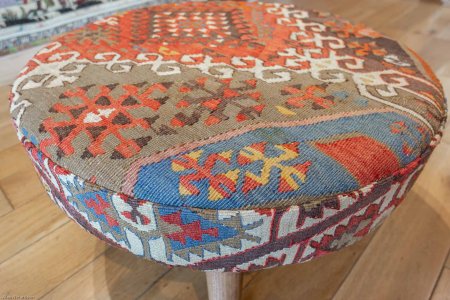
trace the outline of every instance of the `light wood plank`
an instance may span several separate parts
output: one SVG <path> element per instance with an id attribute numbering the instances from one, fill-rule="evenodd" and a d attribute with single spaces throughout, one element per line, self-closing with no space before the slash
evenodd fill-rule
<path id="1" fill-rule="evenodd" d="M 450 165 L 442 162 L 450 157 L 450 144 L 442 142 L 435 150 L 431 156 L 421 175 L 415 184 L 414 190 L 421 195 L 423 199 L 447 225 L 450 229 Z M 450 127 L 447 127 L 445 134 L 450 134 Z"/>
<path id="2" fill-rule="evenodd" d="M 441 8 L 439 4 L 434 2 L 430 2 L 420 1 L 420 2 L 404 1 L 400 2 L 402 3 L 409 6 L 409 9 L 405 8 L 404 12 L 399 11 L 396 15 L 391 15 L 391 19 L 386 19 L 385 22 L 379 24 L 380 29 L 388 26 L 394 28 L 395 28 L 404 32 L 413 31 L 423 32 L 423 30 L 429 29 L 428 24 L 432 23 L 436 17 L 441 14 Z M 387 10 L 380 15 L 385 15 L 388 13 Z M 401 3 L 399 2 L 394 3 Z"/>
<path id="3" fill-rule="evenodd" d="M 405 44 L 406 44 L 420 54 L 433 69 L 435 70 L 442 66 L 442 63 L 450 60 L 450 52 L 446 50 L 450 48 L 450 41 L 437 38 L 430 36 L 419 36 L 421 34 L 413 33 L 406 35 Z M 423 44 L 420 47 L 415 46 L 419 43 Z M 430 47 L 431 44 L 434 47 Z"/>
<path id="4" fill-rule="evenodd" d="M 67 217 L 53 202 L 46 193 L 42 193 L 37 198 L 7 214 L 6 216 L 0 217 L 0 226 L 2 233 L 0 236 L 0 263 L 13 256 L 22 250 L 28 247 L 40 239 L 44 237 L 56 229 L 69 221 Z"/>
<path id="5" fill-rule="evenodd" d="M 365 5 L 370 5 L 371 9 L 362 10 L 356 6 L 353 5 L 353 1 L 332 1 L 337 3 L 332 7 L 327 7 L 330 5 L 329 1 L 321 1 L 324 3 L 322 10 L 325 11 L 329 11 L 333 13 L 341 16 L 353 22 L 357 23 L 364 19 L 372 14 L 376 9 L 372 8 L 374 4 L 369 2 Z M 310 6 L 313 10 L 316 6 L 316 3 L 309 1 L 302 1 L 311 3 Z M 294 3 L 298 3 L 295 0 Z"/>
<path id="6" fill-rule="evenodd" d="M 336 292 L 356 261 L 369 243 L 373 235 L 371 234 L 355 244 L 340 251 L 325 256 L 303 264 L 287 266 L 259 271 L 244 290 L 243 295 L 243 300 L 259 299 L 330 299 Z"/>
<path id="7" fill-rule="evenodd" d="M 433 36 L 433 37 L 445 40 L 450 40 L 450 26 L 447 25 L 450 24 L 450 7 L 439 7 L 439 9 L 435 9 L 436 4 L 434 2 L 432 9 L 429 4 L 425 9 L 421 2 L 419 7 L 416 10 L 416 14 L 423 14 L 420 16 L 416 16 L 415 22 L 412 24 L 411 19 L 407 17 L 408 18 L 403 19 L 403 26 L 409 31 L 412 27 L 416 31 L 424 34 Z M 395 27 L 401 24 L 393 24 Z"/>
<path id="8" fill-rule="evenodd" d="M 431 300 L 450 300 L 450 269 L 446 268 L 444 268 L 440 277 L 437 284 L 436 289 L 435 289 L 432 297 Z"/>
<path id="9" fill-rule="evenodd" d="M 28 168 L 21 170 L 17 170 L 17 172 L 12 173 L 8 176 L 4 178 L 0 179 L 0 185 L 2 188 L 4 193 L 10 202 L 13 207 L 17 208 L 25 204 L 34 199 L 45 192 L 45 190 L 34 168 Z"/>
<path id="10" fill-rule="evenodd" d="M 166 266 L 149 261 L 138 257 L 121 249 L 110 247 L 107 251 L 74 275 L 63 282 L 59 286 L 43 297 L 43 299 L 64 299 L 68 300 L 72 299 L 76 300 L 81 299 L 134 299 L 140 295 L 150 286 L 164 274 L 171 270 Z"/>
<path id="11" fill-rule="evenodd" d="M 200 300 L 207 299 L 207 290 L 206 277 L 204 273 L 205 272 L 195 271 L 185 268 L 173 268 L 168 272 L 154 285 L 150 286 L 148 290 L 141 296 L 137 299 L 153 299 L 157 300 L 161 299 Z M 243 280 L 242 285 L 244 289 L 259 272 L 247 272 L 243 274 Z"/>
<path id="12" fill-rule="evenodd" d="M 11 120 L 9 112 L 9 102 L 8 98 L 10 90 L 9 86 L 2 85 L 0 88 L 0 142 L 1 140 L 0 147 L 0 151 L 19 143 L 16 133 L 15 129 Z"/>
<path id="13" fill-rule="evenodd" d="M 3 122 L 5 119 L 4 114 L 8 115 L 5 124 L 0 125 L 0 164 L 3 168 L 0 168 L 0 186 L 5 196 L 13 207 L 17 208 L 23 205 L 42 194 L 44 190 L 28 156 L 25 150 L 17 138 L 14 127 L 9 119 L 9 116 L 6 97 L 9 92 L 9 87 L 2 86 L 0 89 L 0 99 L 2 99 L 0 107 L 0 117 Z"/>
<path id="14" fill-rule="evenodd" d="M 25 149 L 21 144 L 17 144 L 13 146 L 0 151 L 0 164 L 3 168 L 0 168 L 0 180 L 1 180 L 15 173 L 22 172 L 34 169 L 31 161 L 27 154 Z"/>
<path id="15" fill-rule="evenodd" d="M 19 142 L 16 132 L 12 124 L 12 122 L 8 121 L 7 120 L 6 124 L 1 125 L 0 128 L 0 141 L 2 141 L 0 144 L 0 151 L 7 148 L 12 146 L 18 144 Z"/>
<path id="16" fill-rule="evenodd" d="M 9 87 L 2 86 L 0 89 L 0 99 L 2 99 L 0 107 L 0 117 L 3 122 L 5 119 L 4 114 L 8 115 L 5 124 L 0 125 L 0 164 L 3 168 L 0 168 L 0 186 L 5 196 L 13 207 L 17 208 L 23 205 L 42 194 L 44 190 L 28 156 L 25 150 L 17 138 L 15 130 L 10 120 L 7 105 L 7 93 L 9 93 Z"/>
<path id="17" fill-rule="evenodd" d="M 384 11 L 384 13 L 380 14 L 379 9 L 375 10 L 367 10 L 371 13 L 368 16 L 358 17 L 358 21 L 363 23 L 371 27 L 384 34 L 386 34 L 383 29 L 389 25 L 395 20 L 403 16 L 408 14 L 412 11 L 416 11 L 416 4 L 409 2 L 395 1 L 389 6 L 389 10 Z"/>
<path id="18" fill-rule="evenodd" d="M 174 268 L 163 277 L 154 285 L 149 288 L 142 296 L 137 299 L 142 300 L 146 299 L 151 300 L 163 300 L 167 299 L 178 300 L 203 300 L 207 299 L 207 289 L 205 272 L 195 271 L 185 268 Z"/>
<path id="19" fill-rule="evenodd" d="M 423 199 L 422 195 L 412 192 L 401 206 L 386 222 L 381 228 L 359 260 L 337 293 L 334 299 L 343 299 L 347 300 L 356 299 L 396 299 L 421 300 L 430 297 L 434 284 L 438 277 L 450 246 L 450 240 L 449 227 Z"/>
<path id="20" fill-rule="evenodd" d="M 378 4 L 372 1 L 364 1 L 359 5 L 354 5 L 354 0 L 327 1 L 320 1 L 298 0 L 288 1 L 293 3 L 301 8 L 306 9 L 313 9 L 326 12 L 330 12 L 334 13 L 354 22 L 358 22 L 364 19 L 372 14 L 377 8 Z M 273 0 L 268 0 L 265 2 L 273 2 Z M 360 6 L 364 6 L 365 9 L 362 10 Z"/>
<path id="21" fill-rule="evenodd" d="M 107 247 L 105 243 L 92 236 L 83 230 L 74 222 L 70 222 L 40 240 L 27 248 L 15 256 L 0 264 L 0 295 L 25 295 L 39 298 L 54 288 L 105 251 Z"/>
<path id="22" fill-rule="evenodd" d="M 11 211 L 13 209 L 8 200 L 1 189 L 0 187 L 0 217 L 6 214 Z"/>

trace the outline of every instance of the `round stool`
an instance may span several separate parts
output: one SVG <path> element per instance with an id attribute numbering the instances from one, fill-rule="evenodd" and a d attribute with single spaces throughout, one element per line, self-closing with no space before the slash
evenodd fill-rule
<path id="1" fill-rule="evenodd" d="M 440 137 L 446 116 L 446 107 L 441 85 L 426 63 L 412 50 L 362 25 L 356 25 L 328 13 L 302 10 L 290 5 L 274 3 L 204 2 L 159 5 L 117 14 L 61 36 L 40 50 L 28 63 L 14 84 L 11 95 L 11 112 L 19 137 L 29 154 L 51 198 L 74 220 L 98 238 L 139 256 L 169 265 L 208 271 L 210 298 L 229 299 L 239 295 L 239 272 L 304 262 L 350 245 L 378 226 L 400 203 L 420 172 Z"/>

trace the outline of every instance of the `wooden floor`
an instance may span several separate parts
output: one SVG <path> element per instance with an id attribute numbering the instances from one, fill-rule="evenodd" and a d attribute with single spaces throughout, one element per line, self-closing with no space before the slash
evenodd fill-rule
<path id="1" fill-rule="evenodd" d="M 54 299 L 207 299 L 205 274 L 181 268 L 168 269 L 164 266 L 139 259 L 125 252 L 108 246 L 91 236 L 67 218 L 46 196 L 24 151 L 19 144 L 8 117 L 7 99 L 8 87 L 3 85 L 0 89 L 0 194 L 0 300 L 7 296 L 27 296 L 35 298 Z M 441 144 L 436 150 L 415 186 L 404 203 L 376 233 L 347 249 L 304 264 L 273 269 L 244 275 L 243 299 L 408 299 L 450 299 L 450 129 L 448 129 Z M 392 0 L 350 0 L 308 1 L 295 1 L 304 7 L 330 11 L 358 22 L 363 22 L 388 35 L 400 40 L 416 50 L 431 64 L 450 95 L 450 7 L 442 7 L 438 1 Z"/>

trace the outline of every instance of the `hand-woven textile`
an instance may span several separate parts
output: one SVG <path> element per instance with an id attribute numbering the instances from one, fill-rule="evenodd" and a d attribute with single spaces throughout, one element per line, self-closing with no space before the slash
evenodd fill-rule
<path id="1" fill-rule="evenodd" d="M 401 201 L 439 140 L 446 114 L 442 87 L 426 63 L 413 51 L 362 25 L 353 24 L 327 13 L 301 10 L 291 5 L 236 2 L 204 2 L 161 5 L 132 11 L 107 18 L 62 36 L 41 50 L 27 65 L 14 84 L 11 96 L 11 111 L 19 136 L 29 153 L 51 197 L 72 218 L 96 236 L 138 255 L 172 265 L 181 265 L 204 270 L 244 271 L 305 261 L 350 244 L 378 225 Z"/>

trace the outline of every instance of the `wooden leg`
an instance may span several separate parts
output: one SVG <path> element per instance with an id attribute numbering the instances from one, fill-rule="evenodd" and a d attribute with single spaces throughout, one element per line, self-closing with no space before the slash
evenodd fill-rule
<path id="1" fill-rule="evenodd" d="M 209 300 L 240 300 L 242 278 L 242 274 L 238 273 L 226 272 L 218 272 L 210 271 L 206 273 L 208 290 L 208 294 Z"/>

